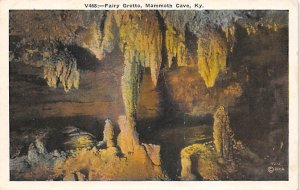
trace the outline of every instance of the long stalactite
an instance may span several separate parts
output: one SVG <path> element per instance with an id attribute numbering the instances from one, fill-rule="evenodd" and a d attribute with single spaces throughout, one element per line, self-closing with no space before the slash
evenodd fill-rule
<path id="1" fill-rule="evenodd" d="M 107 53 L 111 52 L 113 48 L 118 47 L 124 55 L 124 71 L 121 80 L 121 87 L 122 95 L 125 107 L 126 121 L 122 122 L 126 125 L 121 131 L 121 135 L 120 139 L 121 144 L 138 144 L 137 134 L 135 131 L 137 108 L 138 94 L 144 68 L 150 67 L 152 82 L 156 85 L 160 69 L 161 61 L 162 33 L 161 33 L 155 11 L 149 11 L 145 12 L 139 11 L 132 12 L 124 11 L 114 11 L 108 13 L 104 28 L 103 48 Z M 125 149 L 132 152 L 127 148 Z M 126 133 L 126 139 L 124 136 Z M 135 146 L 131 146 L 131 149 Z"/>
<path id="2" fill-rule="evenodd" d="M 179 32 L 181 31 L 176 31 L 173 26 L 169 26 L 167 27 L 166 36 L 166 46 L 168 58 L 168 66 L 171 67 L 172 65 L 173 59 L 176 59 L 176 62 L 178 66 L 186 66 L 187 64 L 187 49 L 185 43 L 185 33 Z"/>
<path id="3" fill-rule="evenodd" d="M 226 65 L 227 52 L 227 48 L 226 44 L 223 40 L 222 38 L 217 35 L 208 35 L 208 37 L 206 38 L 199 38 L 198 41 L 198 51 L 197 49 L 198 57 L 198 64 L 199 72 L 205 83 L 207 87 L 213 87 L 217 78 L 219 73 L 225 69 Z"/>

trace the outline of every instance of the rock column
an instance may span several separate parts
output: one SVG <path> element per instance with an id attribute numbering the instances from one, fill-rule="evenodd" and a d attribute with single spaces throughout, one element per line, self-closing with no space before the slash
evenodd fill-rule
<path id="1" fill-rule="evenodd" d="M 229 125 L 229 118 L 223 106 L 220 106 L 217 110 L 214 115 L 214 120 L 213 133 L 214 143 L 218 156 L 227 160 L 231 160 L 233 157 L 233 133 Z"/>

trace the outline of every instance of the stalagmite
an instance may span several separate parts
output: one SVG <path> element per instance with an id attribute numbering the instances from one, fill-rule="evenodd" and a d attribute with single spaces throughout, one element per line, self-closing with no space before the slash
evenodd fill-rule
<path id="1" fill-rule="evenodd" d="M 78 171 L 73 173 L 74 176 L 74 180 L 72 181 L 88 181 L 87 177 L 82 173 Z"/>
<path id="2" fill-rule="evenodd" d="M 108 119 L 105 121 L 106 123 L 104 127 L 103 136 L 103 143 L 105 143 L 107 147 L 107 148 L 114 147 L 115 147 L 114 138 L 114 126 L 112 124 L 111 120 Z"/>
<path id="3" fill-rule="evenodd" d="M 155 166 L 159 166 L 161 165 L 160 154 L 160 146 L 158 145 L 151 144 L 147 144 L 143 143 L 142 145 L 145 147 L 147 154 L 151 160 L 152 162 Z"/>
<path id="4" fill-rule="evenodd" d="M 120 133 L 117 140 L 119 146 L 123 154 L 130 154 L 134 152 L 135 148 L 135 147 L 139 146 L 139 142 L 138 133 L 137 133 L 135 128 L 135 124 L 129 124 L 128 118 L 125 117 L 127 116 L 119 116 L 118 120 L 118 124 L 121 132 Z M 133 122 L 132 120 L 131 122 Z"/>
<path id="5" fill-rule="evenodd" d="M 35 141 L 35 143 L 38 153 L 43 154 L 47 154 L 47 151 L 44 145 L 44 144 L 41 139 L 37 138 Z"/>
<path id="6" fill-rule="evenodd" d="M 182 166 L 181 173 L 181 179 L 184 180 L 195 180 L 196 178 L 196 176 L 194 174 L 193 175 L 191 170 L 192 166 L 192 162 L 190 156 L 191 155 L 186 156 L 181 153 L 181 168 Z"/>
<path id="7" fill-rule="evenodd" d="M 192 165 L 192 157 L 196 157 L 198 159 L 201 154 L 205 154 L 205 145 L 201 144 L 193 144 L 191 145 L 186 147 L 182 149 L 180 153 L 181 163 L 181 174 L 180 178 L 183 180 L 194 180 L 197 178 L 195 174 L 192 173 L 192 167 L 197 167 Z"/>
<path id="8" fill-rule="evenodd" d="M 31 165 L 36 165 L 39 161 L 39 154 L 37 149 L 34 144 L 35 143 L 32 143 L 29 145 L 27 159 L 28 159 L 28 163 Z"/>
<path id="9" fill-rule="evenodd" d="M 215 113 L 214 116 L 213 135 L 214 143 L 218 156 L 227 160 L 231 160 L 233 157 L 233 146 L 234 142 L 233 133 L 229 125 L 229 119 L 224 107 L 220 106 Z"/>

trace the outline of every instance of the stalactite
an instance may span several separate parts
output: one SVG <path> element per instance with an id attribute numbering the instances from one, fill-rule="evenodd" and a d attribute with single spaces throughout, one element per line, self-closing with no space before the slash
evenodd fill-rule
<path id="1" fill-rule="evenodd" d="M 259 30 L 259 28 L 262 28 L 276 32 L 280 29 L 286 27 L 286 25 L 285 24 L 277 23 L 273 21 L 268 21 L 260 20 L 262 21 L 252 22 L 241 22 L 240 25 L 245 29 L 246 29 L 248 35 L 255 35 Z"/>
<path id="2" fill-rule="evenodd" d="M 166 46 L 168 57 L 168 66 L 171 67 L 172 63 L 174 58 L 176 58 L 178 67 L 179 66 L 186 66 L 187 53 L 187 49 L 185 45 L 185 34 L 181 32 L 175 30 L 173 26 L 169 25 L 168 25 L 166 33 Z"/>
<path id="3" fill-rule="evenodd" d="M 258 30 L 256 26 L 255 25 L 246 23 L 246 24 L 241 25 L 246 29 L 248 35 L 252 35 L 256 34 L 257 30 Z"/>
<path id="4" fill-rule="evenodd" d="M 79 43 L 80 45 L 81 43 L 82 47 L 86 48 L 92 51 L 96 56 L 99 60 L 102 60 L 104 56 L 103 55 L 103 51 L 101 48 L 101 43 L 103 35 L 100 30 L 99 23 L 93 22 L 95 23 L 91 24 L 89 28 L 80 36 Z"/>
<path id="5" fill-rule="evenodd" d="M 118 33 L 118 29 L 116 23 L 116 21 L 113 15 L 113 13 L 109 12 L 105 20 L 104 29 L 104 36 L 102 40 L 101 46 L 104 50 L 107 53 L 111 53 L 114 48 L 116 43 L 117 43 L 118 39 L 117 37 Z"/>
<path id="6" fill-rule="evenodd" d="M 126 117 L 120 120 L 124 120 L 120 126 L 123 126 L 119 138 L 118 143 L 121 148 L 123 153 L 126 153 L 134 151 L 134 147 L 139 144 L 138 136 L 135 130 L 137 109 L 138 93 L 143 71 L 143 67 L 150 67 L 151 73 L 151 79 L 156 86 L 159 73 L 161 62 L 162 35 L 159 26 L 158 20 L 154 11 L 136 11 L 132 12 L 124 11 L 112 11 L 107 14 L 107 19 L 104 28 L 104 36 L 102 44 L 104 51 L 109 53 L 117 44 L 124 57 L 124 72 L 121 81 L 121 88 L 123 100 L 125 107 L 125 111 Z"/>
<path id="7" fill-rule="evenodd" d="M 228 26 L 222 27 L 222 29 L 225 34 L 229 50 L 231 51 L 229 52 L 233 52 L 234 43 L 235 39 L 235 27 L 233 24 L 232 26 Z"/>
<path id="8" fill-rule="evenodd" d="M 227 45 L 222 38 L 216 34 L 212 35 L 208 35 L 208 37 L 200 37 L 198 40 L 198 51 L 197 49 L 198 57 L 198 68 L 201 76 L 205 82 L 206 86 L 209 87 L 213 87 L 215 83 L 215 81 L 219 73 L 225 69 L 226 65 L 227 49 Z"/>
<path id="9" fill-rule="evenodd" d="M 57 88 L 57 87 L 60 82 L 63 86 L 65 91 L 67 92 L 73 87 L 78 90 L 79 84 L 79 72 L 77 68 L 77 62 L 73 55 L 71 54 L 66 50 L 65 50 L 52 55 L 44 66 L 44 77 L 47 81 L 47 83 L 50 87 Z"/>
<path id="10" fill-rule="evenodd" d="M 148 12 L 140 11 L 131 12 L 125 11 L 112 11 L 107 14 L 107 18 L 105 22 L 104 31 L 104 36 L 102 44 L 103 49 L 107 52 L 111 52 L 115 44 L 114 43 L 118 43 L 119 47 L 122 52 L 124 56 L 132 56 L 129 58 L 125 58 L 132 64 L 134 59 L 138 65 L 139 64 L 145 67 L 150 67 L 151 71 L 151 76 L 152 80 L 155 85 L 157 84 L 157 80 L 161 63 L 162 35 L 159 26 L 158 20 L 156 16 L 154 11 L 146 11 Z"/>

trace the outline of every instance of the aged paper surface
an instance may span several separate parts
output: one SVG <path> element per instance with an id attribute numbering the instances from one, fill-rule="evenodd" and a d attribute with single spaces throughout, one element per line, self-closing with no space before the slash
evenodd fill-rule
<path id="1" fill-rule="evenodd" d="M 145 2 L 125 1 L 51 1 L 1 1 L 0 3 L 1 41 L 1 98 L 0 189 L 50 189 L 65 188 L 80 189 L 84 188 L 129 189 L 137 188 L 146 189 L 180 189 L 184 188 L 195 189 L 298 189 L 298 1 L 244 1 L 230 0 L 225 2 L 211 1 L 163 1 L 153 0 Z"/>

